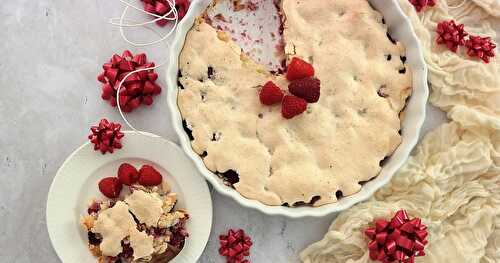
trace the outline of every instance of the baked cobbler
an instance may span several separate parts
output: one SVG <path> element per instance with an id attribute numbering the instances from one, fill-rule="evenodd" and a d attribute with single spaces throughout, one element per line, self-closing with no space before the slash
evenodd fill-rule
<path id="1" fill-rule="evenodd" d="M 284 74 L 271 72 L 245 54 L 226 32 L 211 26 L 209 22 L 200 17 L 189 32 L 180 56 L 178 82 L 178 106 L 193 149 L 202 158 L 205 165 L 209 170 L 221 176 L 227 184 L 233 187 L 245 198 L 257 200 L 267 205 L 283 205 L 294 206 L 306 204 L 317 206 L 336 202 L 339 198 L 357 193 L 365 182 L 377 176 L 385 160 L 390 157 L 401 142 L 401 113 L 412 90 L 410 70 L 406 64 L 405 48 L 391 37 L 381 14 L 372 8 L 367 0 L 328 0 L 322 1 L 282 0 L 279 5 L 283 27 L 284 50 L 287 66 L 293 58 L 299 58 L 313 65 L 316 77 L 321 81 L 321 96 L 317 102 L 309 105 L 304 113 L 289 119 L 283 118 L 279 106 L 265 106 L 259 100 L 259 91 L 269 80 L 281 87 L 287 87 L 289 83 Z"/>

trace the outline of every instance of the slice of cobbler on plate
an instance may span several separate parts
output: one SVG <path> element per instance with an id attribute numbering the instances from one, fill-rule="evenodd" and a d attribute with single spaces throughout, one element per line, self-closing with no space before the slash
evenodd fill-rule
<path id="1" fill-rule="evenodd" d="M 143 165 L 138 172 L 131 164 L 124 163 L 120 166 L 117 177 L 109 177 L 102 179 L 99 183 L 99 189 L 108 199 L 98 201 L 93 199 L 88 207 L 87 213 L 81 219 L 81 224 L 88 235 L 88 247 L 92 254 L 98 258 L 98 262 L 114 262 L 126 263 L 133 262 L 168 262 L 180 252 L 188 235 L 185 226 L 189 216 L 185 210 L 175 208 L 177 197 L 176 193 L 172 192 L 168 183 L 163 179 L 161 175 L 153 166 Z"/>

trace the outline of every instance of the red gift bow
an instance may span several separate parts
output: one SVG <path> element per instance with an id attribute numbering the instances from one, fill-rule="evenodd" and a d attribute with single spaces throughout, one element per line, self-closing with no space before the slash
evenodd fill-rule
<path id="1" fill-rule="evenodd" d="M 489 37 L 474 36 L 470 36 L 468 40 L 465 43 L 465 45 L 468 49 L 467 54 L 472 57 L 477 57 L 484 61 L 485 63 L 489 63 L 491 58 L 495 57 L 494 49 L 496 48 L 496 44 L 492 42 L 491 38 Z"/>
<path id="2" fill-rule="evenodd" d="M 454 51 L 452 52 L 457 52 L 458 46 L 462 46 L 465 45 L 465 38 L 468 34 L 464 29 L 464 24 L 456 24 L 454 20 L 444 21 L 438 23 L 436 31 L 438 35 L 436 41 L 439 44 L 445 44 L 449 50 Z"/>
<path id="3" fill-rule="evenodd" d="M 153 67 L 156 65 L 152 62 L 147 62 L 146 54 L 141 53 L 134 56 L 130 51 L 125 50 L 122 55 L 114 54 L 109 62 L 103 64 L 103 72 L 96 78 L 103 84 L 101 97 L 105 100 L 109 100 L 111 105 L 114 107 L 116 106 L 116 92 L 120 83 L 126 75 L 135 70 Z M 142 104 L 149 105 L 153 104 L 153 96 L 158 95 L 161 91 L 161 87 L 155 83 L 159 75 L 152 69 L 135 72 L 127 77 L 120 88 L 119 99 L 121 109 L 125 112 L 130 112 L 137 108 Z"/>
<path id="4" fill-rule="evenodd" d="M 410 3 L 414 6 L 418 13 L 419 12 L 425 7 L 428 6 L 435 6 L 436 2 L 436 0 L 409 0 Z"/>
<path id="5" fill-rule="evenodd" d="M 102 154 L 105 154 L 106 152 L 113 153 L 114 149 L 119 149 L 123 147 L 120 141 L 123 136 L 124 138 L 124 133 L 121 132 L 121 124 L 112 122 L 110 122 L 106 119 L 102 119 L 97 126 L 91 126 L 91 133 L 88 137 L 90 141 L 94 144 L 94 150 L 100 150 Z"/>
<path id="6" fill-rule="evenodd" d="M 374 222 L 375 227 L 371 227 L 365 230 L 365 235 L 371 239 L 368 245 L 369 255 L 372 260 L 378 260 L 384 263 L 388 263 L 396 261 L 403 263 L 414 263 L 415 257 L 425 256 L 424 247 L 428 242 L 426 238 L 428 237 L 427 226 L 422 223 L 420 218 L 409 219 L 407 212 L 404 210 L 399 210 L 391 220 L 379 219 Z"/>
<path id="7" fill-rule="evenodd" d="M 450 51 L 456 52 L 459 46 L 463 46 L 467 47 L 467 54 L 472 57 L 477 57 L 482 60 L 486 63 L 489 63 L 491 58 L 495 57 L 494 49 L 496 48 L 496 44 L 492 41 L 491 37 L 472 36 L 465 32 L 463 24 L 457 24 L 452 20 L 448 21 L 443 21 L 438 23 L 436 31 L 438 35 L 436 41 L 439 44 L 445 44 Z M 465 38 L 468 36 L 468 39 Z"/>
<path id="8" fill-rule="evenodd" d="M 165 0 L 141 0 L 144 4 L 144 11 L 155 14 L 160 16 L 164 16 L 166 14 L 171 11 L 170 4 Z M 190 0 L 175 0 L 175 7 L 177 11 L 178 16 L 178 20 L 180 20 L 184 17 L 188 10 L 190 4 Z M 165 19 L 156 20 L 156 24 L 160 26 L 164 26 L 170 21 Z M 173 14 L 167 16 L 170 18 L 173 18 Z"/>
<path id="9" fill-rule="evenodd" d="M 249 256 L 250 252 L 249 251 L 252 244 L 250 237 L 246 235 L 242 229 L 236 230 L 230 229 L 227 235 L 220 235 L 219 237 L 220 243 L 219 254 L 226 257 L 227 263 L 249 263 L 251 262 L 243 257 Z"/>

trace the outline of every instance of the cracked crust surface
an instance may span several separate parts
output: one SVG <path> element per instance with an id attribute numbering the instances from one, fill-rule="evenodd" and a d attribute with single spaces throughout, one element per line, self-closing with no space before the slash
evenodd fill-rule
<path id="1" fill-rule="evenodd" d="M 382 16 L 370 7 L 366 0 L 307 1 L 303 0 L 283 0 L 281 4 L 284 20 L 285 53 L 289 59 L 294 56 L 300 57 L 312 63 L 321 82 L 321 96 L 318 103 L 308 105 L 307 112 L 287 121 L 280 115 L 280 106 L 264 106 L 259 102 L 258 93 L 260 86 L 271 79 L 285 90 L 288 84 L 283 76 L 274 76 L 242 53 L 240 48 L 222 33 L 199 19 L 188 34 L 180 58 L 179 66 L 180 70 L 178 104 L 181 113 L 192 132 L 192 146 L 194 151 L 201 155 L 207 168 L 214 172 L 236 171 L 240 180 L 233 186 L 244 197 L 257 200 L 268 205 L 308 203 L 314 200 L 314 206 L 336 202 L 338 197 L 351 195 L 361 190 L 360 182 L 367 181 L 379 174 L 381 161 L 392 153 L 401 142 L 399 115 L 411 90 L 411 74 L 403 62 L 404 48 L 388 39 L 386 26 L 382 22 Z"/>

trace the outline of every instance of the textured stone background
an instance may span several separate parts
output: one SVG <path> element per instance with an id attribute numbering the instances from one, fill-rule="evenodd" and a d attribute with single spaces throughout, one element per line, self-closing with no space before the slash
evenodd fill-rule
<path id="1" fill-rule="evenodd" d="M 20 0 L 16 1 L 3 1 L 0 7 L 0 92 L 0 220 L 0 262 L 59 262 L 50 244 L 45 223 L 45 206 L 49 185 L 59 166 L 72 151 L 86 141 L 89 126 L 103 117 L 113 120 L 120 120 L 119 114 L 100 99 L 100 89 L 96 79 L 100 65 L 114 53 L 128 48 L 134 51 L 145 51 L 157 62 L 164 60 L 168 54 L 164 44 L 140 49 L 131 47 L 122 40 L 117 29 L 107 23 L 109 18 L 118 16 L 123 7 L 119 1 L 89 0 L 85 1 L 41 0 L 35 1 Z M 296 262 L 298 252 L 306 245 L 321 238 L 335 215 L 320 218 L 290 219 L 266 216 L 256 211 L 242 208 L 232 200 L 212 191 L 214 203 L 214 219 L 212 236 L 199 262 L 225 262 L 217 253 L 218 235 L 229 227 L 240 227 L 246 229 L 254 239 L 251 262 Z M 170 125 L 164 94 L 149 108 L 141 108 L 128 117 L 138 128 L 155 133 L 176 142 L 176 136 Z M 441 120 L 442 116 L 435 112 L 427 123 L 426 130 Z M 142 38 L 155 36 L 149 32 L 133 32 L 132 36 Z M 164 74 L 160 69 L 160 83 L 165 89 Z M 75 246 L 83 245 L 76 241 Z"/>

